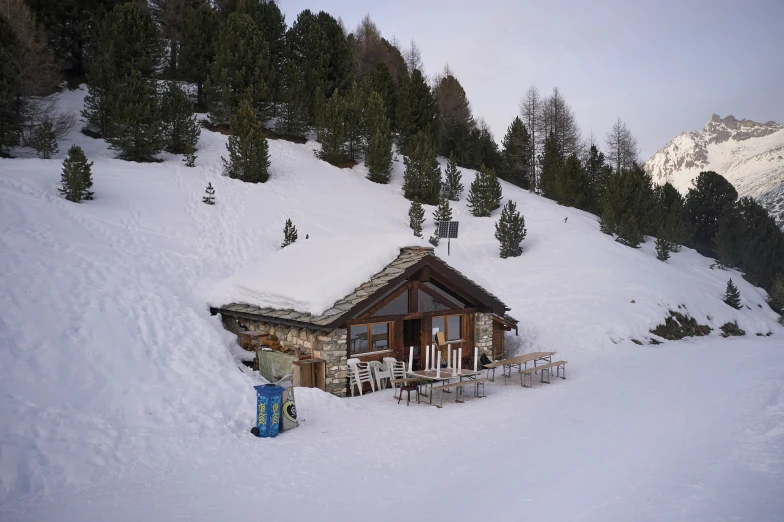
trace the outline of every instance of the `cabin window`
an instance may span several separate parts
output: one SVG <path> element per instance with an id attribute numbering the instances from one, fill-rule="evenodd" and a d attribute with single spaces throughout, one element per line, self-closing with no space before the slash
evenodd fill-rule
<path id="1" fill-rule="evenodd" d="M 349 341 L 351 354 L 359 354 L 390 349 L 391 323 L 387 322 L 370 324 L 354 325 L 350 327 Z"/>
<path id="2" fill-rule="evenodd" d="M 408 291 L 407 289 L 372 315 L 377 316 L 404 315 L 409 312 L 408 307 Z"/>
<path id="3" fill-rule="evenodd" d="M 450 310 L 451 308 L 442 302 L 437 298 L 425 292 L 419 291 L 418 294 L 418 312 L 434 312 Z"/>
<path id="4" fill-rule="evenodd" d="M 452 315 L 448 316 L 432 317 L 433 338 L 435 343 L 435 336 L 437 332 L 444 332 L 446 341 L 456 340 L 462 338 L 462 315 Z"/>
<path id="5" fill-rule="evenodd" d="M 452 294 L 442 289 L 431 282 L 425 282 L 424 285 L 429 289 L 443 296 L 447 299 L 463 308 L 467 307 L 466 303 L 465 303 L 460 299 Z"/>

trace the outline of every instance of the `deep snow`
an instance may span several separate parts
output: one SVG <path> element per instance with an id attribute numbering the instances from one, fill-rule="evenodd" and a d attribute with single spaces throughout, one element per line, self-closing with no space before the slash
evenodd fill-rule
<path id="1" fill-rule="evenodd" d="M 569 362 L 569 379 L 532 389 L 490 384 L 487 399 L 438 408 L 397 406 L 390 392 L 343 400 L 310 390 L 297 391 L 302 427 L 267 442 L 246 433 L 253 419 L 253 378 L 233 358 L 236 341 L 208 311 L 207 300 L 216 283 L 278 251 L 286 217 L 314 241 L 354 233 L 358 236 L 406 233 L 408 202 L 401 196 L 402 157 L 388 187 L 366 181 L 363 167 L 341 171 L 315 158 L 316 145 L 271 141 L 272 178 L 264 185 L 249 185 L 220 176 L 220 160 L 226 137 L 203 131 L 195 169 L 185 168 L 178 157 L 165 155 L 162 164 L 136 164 L 116 160 L 103 143 L 74 132 L 55 160 L 0 160 L 0 420 L 0 520 L 256 520 L 268 517 L 342 519 L 453 518 L 592 520 L 781 520 L 784 512 L 784 331 L 765 302 L 765 293 L 745 282 L 737 271 L 710 270 L 711 261 L 686 248 L 665 263 L 657 261 L 651 240 L 635 251 L 598 232 L 597 218 L 503 184 L 505 197 L 512 197 L 525 216 L 528 233 L 520 259 L 498 259 L 492 218 L 471 218 L 462 201 L 452 210 L 462 229 L 447 258 L 445 243 L 436 253 L 506 302 L 520 323 L 520 336 L 508 339 L 517 350 L 554 349 Z M 94 163 L 96 201 L 75 205 L 60 198 L 57 189 L 62 158 L 71 142 L 80 144 Z M 634 345 L 678 305 L 715 329 L 710 338 L 651 346 Z M 720 300 L 729 276 L 738 284 L 745 307 L 737 312 Z M 718 338 L 717 327 L 733 319 L 748 333 L 744 339 Z M 63 93 L 62 106 L 79 109 L 85 91 Z M 345 261 L 343 256 L 324 255 L 324 276 Z M 215 207 L 200 203 L 208 180 L 216 189 Z"/>

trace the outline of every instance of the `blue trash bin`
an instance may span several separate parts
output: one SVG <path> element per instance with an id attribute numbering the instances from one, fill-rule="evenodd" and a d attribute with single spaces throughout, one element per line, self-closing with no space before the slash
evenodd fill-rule
<path id="1" fill-rule="evenodd" d="M 282 395 L 285 389 L 279 385 L 271 384 L 267 384 L 254 387 L 257 394 L 257 425 L 259 437 L 275 437 L 279 434 L 280 421 L 282 409 Z"/>

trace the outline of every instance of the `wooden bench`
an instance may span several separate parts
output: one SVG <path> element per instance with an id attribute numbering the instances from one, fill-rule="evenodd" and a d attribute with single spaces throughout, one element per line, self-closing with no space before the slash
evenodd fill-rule
<path id="1" fill-rule="evenodd" d="M 484 398 L 484 383 L 491 379 L 486 378 L 482 378 L 478 379 L 470 379 L 459 382 L 435 386 L 431 387 L 430 398 L 430 404 L 432 404 L 432 398 L 435 391 L 440 391 L 439 399 L 440 404 L 436 406 L 441 408 L 443 404 L 443 391 L 449 389 L 456 388 L 456 398 L 455 402 L 465 402 L 462 400 L 463 394 L 463 387 L 472 385 L 475 386 L 474 396 Z M 482 389 L 482 396 L 479 395 L 479 389 L 480 385 Z"/>
<path id="2" fill-rule="evenodd" d="M 532 383 L 533 374 L 538 371 L 542 371 L 541 375 L 540 382 L 545 383 L 550 383 L 551 369 L 556 367 L 556 376 L 565 379 L 566 373 L 565 368 L 567 361 L 562 360 L 543 365 L 535 366 L 523 369 L 519 371 L 521 378 L 521 385 L 524 387 L 532 387 Z M 528 376 L 531 386 L 526 386 L 525 381 L 525 376 Z M 547 376 L 547 380 L 545 380 L 545 373 Z"/>

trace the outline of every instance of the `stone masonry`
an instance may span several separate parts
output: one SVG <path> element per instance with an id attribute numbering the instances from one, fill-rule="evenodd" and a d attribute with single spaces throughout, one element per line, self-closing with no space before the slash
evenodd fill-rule
<path id="1" fill-rule="evenodd" d="M 485 352 L 492 360 L 493 354 L 493 317 L 491 313 L 476 313 L 475 316 L 474 342 L 480 354 Z"/>
<path id="2" fill-rule="evenodd" d="M 223 319 L 224 327 L 233 333 L 238 334 L 242 331 L 249 330 L 274 335 L 283 347 L 295 349 L 299 347 L 301 355 L 308 355 L 325 360 L 326 368 L 326 391 L 334 395 L 341 396 L 346 395 L 347 345 L 347 329 L 337 329 L 331 332 L 326 332 L 302 328 L 283 326 L 225 315 Z"/>

